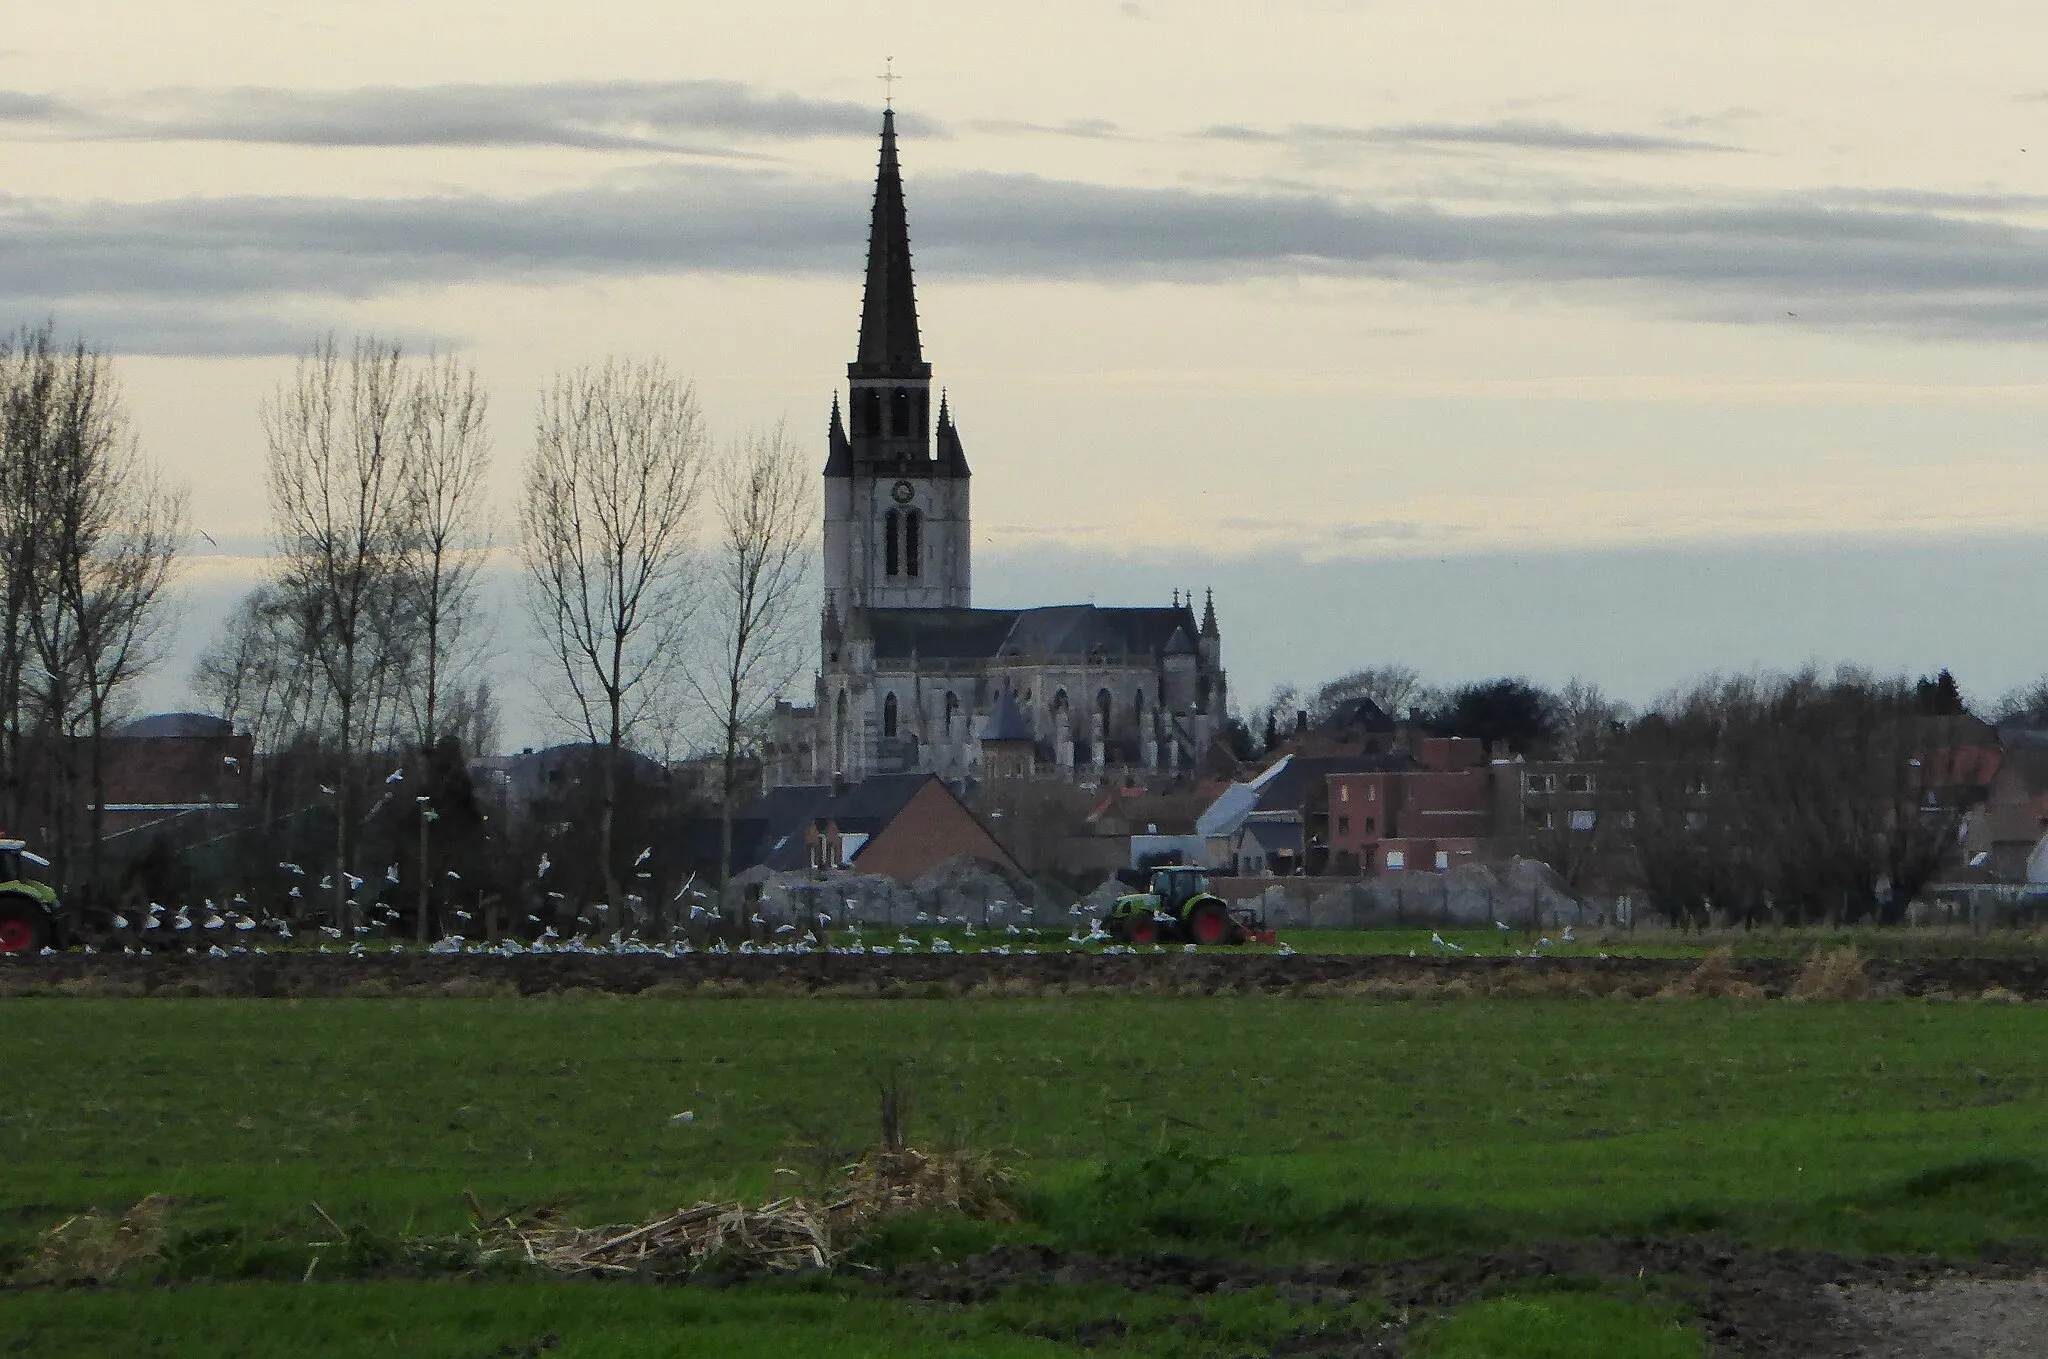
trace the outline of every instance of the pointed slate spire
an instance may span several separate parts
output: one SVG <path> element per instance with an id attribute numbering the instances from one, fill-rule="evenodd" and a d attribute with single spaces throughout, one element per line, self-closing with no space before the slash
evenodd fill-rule
<path id="1" fill-rule="evenodd" d="M 946 394 L 942 391 L 936 438 L 936 458 L 942 475 L 966 479 L 971 475 L 957 429 L 952 420 Z"/>
<path id="2" fill-rule="evenodd" d="M 852 475 L 852 457 L 851 446 L 846 433 L 836 392 L 833 399 L 828 432 L 828 459 L 823 472 L 825 477 L 848 477 Z"/>
<path id="3" fill-rule="evenodd" d="M 1213 589 L 1205 588 L 1205 601 L 1200 636 L 1206 639 L 1214 639 L 1220 636 L 1213 603 Z"/>
<path id="4" fill-rule="evenodd" d="M 892 110 L 885 110 L 879 165 L 873 207 L 858 356 L 850 371 L 857 376 L 929 377 L 929 366 L 923 362 L 916 312 L 907 222 Z"/>
<path id="5" fill-rule="evenodd" d="M 1019 708 L 1011 688 L 1005 685 L 998 693 L 991 712 L 983 727 L 981 738 L 982 742 L 1027 741 L 1034 739 L 1031 724 Z"/>

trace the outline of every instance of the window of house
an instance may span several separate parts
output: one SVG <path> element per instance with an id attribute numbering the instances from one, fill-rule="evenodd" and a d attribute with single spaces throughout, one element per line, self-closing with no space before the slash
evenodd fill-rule
<path id="1" fill-rule="evenodd" d="M 1595 790 L 1592 775 L 1583 773 L 1565 774 L 1564 781 L 1564 789 L 1566 793 L 1581 794 L 1590 794 Z"/>
<path id="2" fill-rule="evenodd" d="M 1369 784 L 1366 789 L 1367 793 L 1367 801 L 1376 801 L 1377 793 L 1377 784 Z"/>
<path id="3" fill-rule="evenodd" d="M 1365 833 L 1371 835 L 1376 833 L 1376 818 L 1370 817 L 1366 817 L 1364 825 Z"/>
<path id="4" fill-rule="evenodd" d="M 1435 868 L 1440 871 L 1447 870 L 1449 866 L 1449 853 L 1446 851 L 1437 851 L 1435 857 Z"/>
<path id="5" fill-rule="evenodd" d="M 1339 785 L 1339 801 L 1347 804 L 1350 800 L 1350 789 L 1349 785 Z"/>
<path id="6" fill-rule="evenodd" d="M 1385 867 L 1391 871 L 1400 871 L 1405 869 L 1405 852 L 1400 850 L 1388 850 L 1385 855 Z"/>
<path id="7" fill-rule="evenodd" d="M 1539 831 L 1548 831 L 1554 827 L 1554 816 L 1550 810 L 1532 808 L 1525 811 L 1525 821 L 1529 829 Z"/>
<path id="8" fill-rule="evenodd" d="M 1525 775 L 1525 793 L 1537 795 L 1547 795 L 1555 792 L 1555 776 L 1547 773 L 1530 773 Z"/>
<path id="9" fill-rule="evenodd" d="M 1348 835 L 1350 832 L 1350 817 L 1341 815 L 1338 819 L 1338 831 L 1339 835 Z"/>
<path id="10" fill-rule="evenodd" d="M 1593 810 L 1577 809 L 1570 813 L 1570 829 L 1575 832 L 1592 832 L 1596 826 L 1596 814 Z"/>

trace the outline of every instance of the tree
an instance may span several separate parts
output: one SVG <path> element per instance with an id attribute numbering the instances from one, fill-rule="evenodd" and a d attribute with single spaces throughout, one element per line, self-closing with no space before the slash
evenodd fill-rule
<path id="1" fill-rule="evenodd" d="M 1943 668 L 1934 678 L 1920 677 L 1914 687 L 1914 701 L 1920 712 L 1928 716 L 1963 716 L 1967 711 L 1956 680 L 1947 668 Z"/>
<path id="2" fill-rule="evenodd" d="M 637 722 L 673 678 L 695 597 L 692 538 L 707 439 L 693 389 L 658 362 L 613 362 L 560 375 L 541 398 L 520 518 L 528 603 L 557 666 L 556 714 L 603 754 L 598 843 L 604 891 L 614 927 L 623 913 L 613 841 L 617 810 L 620 755 Z"/>
<path id="3" fill-rule="evenodd" d="M 480 496 L 490 461 L 486 394 L 480 389 L 474 369 L 445 356 L 424 362 L 413 380 L 407 424 L 409 447 L 404 469 L 401 588 L 407 597 L 406 615 L 417 634 L 406 688 L 417 747 L 423 757 L 445 734 L 451 675 L 458 668 L 475 606 L 477 574 L 491 538 L 488 516 Z"/>
<path id="4" fill-rule="evenodd" d="M 1426 728 L 1434 735 L 1476 738 L 1524 755 L 1548 748 L 1557 735 L 1557 723 L 1552 696 L 1529 681 L 1517 676 L 1463 684 L 1443 695 L 1424 719 Z"/>
<path id="5" fill-rule="evenodd" d="M 766 710 L 802 670 L 808 657 L 810 527 L 818 517 L 812 477 L 803 456 L 781 428 L 741 440 L 727 450 L 714 474 L 713 491 L 717 528 L 711 544 L 704 596 L 703 653 L 690 676 L 692 689 L 715 717 L 721 761 L 720 851 L 717 882 L 722 888 L 731 874 L 733 804 L 738 791 L 739 761 Z"/>
<path id="6" fill-rule="evenodd" d="M 1419 672 L 1405 664 L 1392 663 L 1354 671 L 1324 683 L 1307 706 L 1311 723 L 1325 723 L 1347 703 L 1362 698 L 1371 700 L 1388 717 L 1396 721 L 1403 719 L 1412 707 L 1427 704 L 1430 696 Z"/>
<path id="7" fill-rule="evenodd" d="M 352 800 L 358 760 L 377 734 L 390 676 L 401 667 L 397 619 L 404 601 L 399 588 L 400 554 L 409 520 L 407 453 L 410 436 L 407 385 L 398 347 L 373 339 L 358 339 L 344 360 L 330 337 L 299 361 L 292 381 L 282 384 L 261 410 L 268 443 L 268 478 L 282 592 L 289 601 L 299 651 L 314 662 L 331 706 L 337 773 L 334 788 L 333 913 L 338 926 L 346 913 Z"/>
<path id="8" fill-rule="evenodd" d="M 1551 711 L 1558 759 L 1578 761 L 1597 761 L 1606 758 L 1625 732 L 1631 713 L 1627 705 L 1608 698 L 1596 684 L 1575 676 L 1553 696 Z"/>

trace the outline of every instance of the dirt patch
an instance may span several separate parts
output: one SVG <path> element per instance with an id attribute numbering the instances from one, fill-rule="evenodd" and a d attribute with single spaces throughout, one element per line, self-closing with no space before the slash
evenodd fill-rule
<path id="1" fill-rule="evenodd" d="M 1961 1275 L 1939 1261 L 1850 1258 L 1815 1252 L 1737 1250 L 1699 1241 L 1638 1240 L 1562 1244 L 1516 1251 L 1378 1264 L 1354 1263 L 1276 1266 L 1200 1261 L 1178 1256 L 1108 1259 L 1033 1248 L 1006 1248 L 957 1263 L 907 1266 L 887 1273 L 884 1281 L 909 1297 L 956 1303 L 980 1302 L 1013 1284 L 1105 1283 L 1128 1289 L 1206 1294 L 1268 1287 L 1340 1303 L 1375 1297 L 1412 1324 L 1490 1295 L 1569 1280 L 1576 1286 L 1634 1289 L 1649 1284 L 1685 1301 L 1715 1355 L 1765 1359 L 1886 1359 L 1911 1355 L 2042 1354 L 2044 1345 L 2008 1350 L 1915 1348 L 1872 1349 L 1873 1321 L 1895 1298 L 1920 1299 L 1941 1288 L 1954 1289 L 1923 1314 L 1934 1327 L 1969 1298 L 1998 1300 L 2015 1327 L 2038 1315 L 2035 1296 L 2010 1270 L 1988 1265 L 1979 1275 Z M 1398 1355 L 1397 1335 L 1316 1353 Z"/>
<path id="2" fill-rule="evenodd" d="M 2036 1359 L 2048 1351 L 2048 1272 L 2021 1279 L 1989 1279 L 1951 1274 L 1917 1283 L 1909 1288 L 1855 1286 L 1828 1290 L 1847 1329 L 1863 1336 L 1862 1359 Z"/>
<path id="3" fill-rule="evenodd" d="M 1804 966 L 1798 960 L 1608 958 L 1454 959 L 1324 954 L 1209 954 L 1105 955 L 1062 952 L 1041 954 L 693 955 L 563 953 L 520 956 L 397 954 L 65 955 L 0 960 L 0 995 L 466 998 L 590 994 L 651 994 L 659 996 L 830 996 L 889 999 L 942 999 L 963 996 L 1038 996 L 1090 991 L 1191 997 L 1218 994 L 1296 994 L 1379 1000 L 1450 1000 L 1469 996 L 1627 998 L 1703 993 L 1781 999 L 1798 989 Z M 2037 1001 L 2048 999 L 2048 964 L 2027 960 L 1949 959 L 1860 963 L 1866 995 Z"/>

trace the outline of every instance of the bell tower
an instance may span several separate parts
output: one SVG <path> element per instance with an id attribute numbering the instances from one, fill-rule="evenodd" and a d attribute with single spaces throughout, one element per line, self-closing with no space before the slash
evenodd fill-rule
<path id="1" fill-rule="evenodd" d="M 857 354 L 849 366 L 845 413 L 835 398 L 828 431 L 828 456 L 824 471 L 825 588 L 845 608 L 970 608 L 969 470 L 946 398 L 931 400 L 931 367 L 922 356 L 893 109 L 884 110 Z"/>

